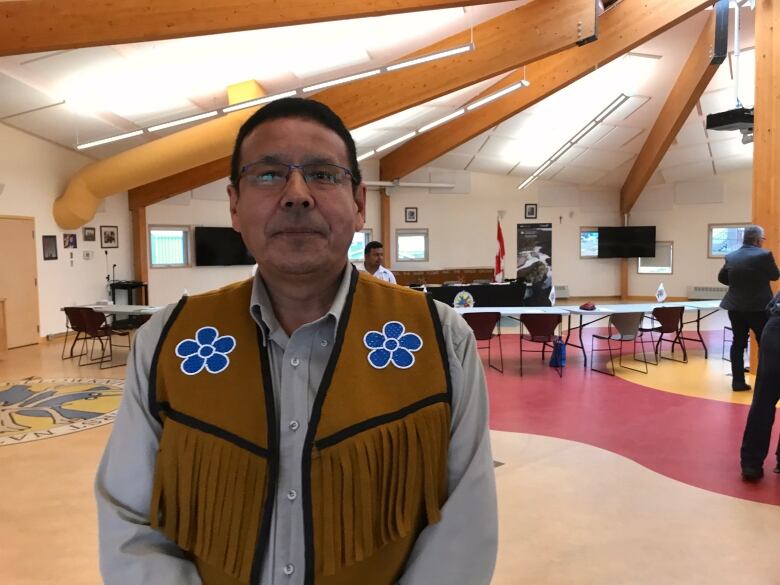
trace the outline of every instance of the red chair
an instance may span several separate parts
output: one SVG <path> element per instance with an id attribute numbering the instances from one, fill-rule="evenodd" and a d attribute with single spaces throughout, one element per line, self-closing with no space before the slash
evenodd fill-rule
<path id="1" fill-rule="evenodd" d="M 654 353 L 655 361 L 650 363 L 658 366 L 660 359 L 667 359 L 683 363 L 687 363 L 687 354 L 682 333 L 684 307 L 656 307 L 652 313 L 652 321 L 658 325 L 647 328 L 639 327 L 640 339 L 644 350 L 644 342 L 641 336 L 644 333 L 650 333 L 651 341 L 654 345 Z M 671 343 L 671 353 L 674 354 L 675 346 L 678 343 L 683 353 L 683 359 L 681 360 L 671 357 L 666 357 L 661 354 L 661 342 L 666 341 Z M 659 334 L 658 341 L 654 340 L 653 336 L 654 332 Z"/>
<path id="2" fill-rule="evenodd" d="M 520 375 L 523 375 L 523 352 L 541 353 L 541 358 L 543 362 L 545 358 L 545 353 L 548 345 L 552 353 L 553 347 L 552 345 L 555 341 L 560 339 L 560 335 L 555 334 L 555 329 L 561 327 L 563 317 L 559 314 L 520 314 L 521 327 L 525 326 L 529 334 L 520 334 Z M 541 350 L 524 350 L 523 345 L 523 341 L 543 344 Z M 562 378 L 562 367 L 559 366 L 555 369 Z"/>
<path id="3" fill-rule="evenodd" d="M 501 316 L 500 312 L 482 312 L 478 313 L 465 313 L 462 315 L 473 331 L 477 341 L 488 341 L 488 365 L 499 372 L 503 373 L 503 356 L 501 342 L 500 320 Z M 491 344 L 496 328 L 500 355 L 500 367 L 493 366 L 491 362 Z"/>
<path id="4" fill-rule="evenodd" d="M 112 364 L 114 344 L 112 340 L 113 335 L 129 337 L 128 331 L 114 329 L 107 323 L 105 315 L 87 307 L 73 307 L 78 313 L 70 323 L 77 333 L 83 335 L 85 350 L 80 354 L 79 365 L 100 363 L 100 370 L 126 364 Z M 100 357 L 95 357 L 95 344 L 100 343 Z M 90 339 L 92 343 L 89 352 L 86 351 L 86 343 Z M 84 355 L 88 356 L 87 361 L 83 361 Z"/>

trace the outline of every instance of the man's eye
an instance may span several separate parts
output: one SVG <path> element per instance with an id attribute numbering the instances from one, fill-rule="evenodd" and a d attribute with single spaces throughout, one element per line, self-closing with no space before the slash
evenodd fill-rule
<path id="1" fill-rule="evenodd" d="M 334 173 L 328 171 L 322 170 L 316 170 L 309 173 L 310 179 L 316 181 L 320 183 L 336 183 L 338 179 Z"/>
<path id="2" fill-rule="evenodd" d="M 255 177 L 258 182 L 272 182 L 278 180 L 282 175 L 277 171 L 271 170 L 267 170 L 269 171 L 264 171 L 256 174 Z"/>

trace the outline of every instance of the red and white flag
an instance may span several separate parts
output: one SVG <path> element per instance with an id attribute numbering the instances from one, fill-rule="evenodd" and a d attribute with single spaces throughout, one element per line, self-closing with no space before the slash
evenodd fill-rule
<path id="1" fill-rule="evenodd" d="M 503 235 L 500 220 L 497 219 L 497 250 L 495 258 L 494 275 L 494 282 L 504 282 L 504 266 L 505 248 Z"/>

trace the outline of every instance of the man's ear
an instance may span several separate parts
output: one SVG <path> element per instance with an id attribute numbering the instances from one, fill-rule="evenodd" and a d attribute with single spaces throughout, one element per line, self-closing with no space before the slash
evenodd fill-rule
<path id="1" fill-rule="evenodd" d="M 227 192 L 229 199 L 229 206 L 232 226 L 234 230 L 240 233 L 241 231 L 240 226 L 240 222 L 238 214 L 239 194 L 238 187 L 230 183 L 227 187 Z"/>
<path id="2" fill-rule="evenodd" d="M 364 227 L 366 216 L 366 188 L 365 184 L 361 182 L 354 190 L 354 195 L 353 195 L 357 208 L 356 227 L 355 232 L 359 231 Z"/>

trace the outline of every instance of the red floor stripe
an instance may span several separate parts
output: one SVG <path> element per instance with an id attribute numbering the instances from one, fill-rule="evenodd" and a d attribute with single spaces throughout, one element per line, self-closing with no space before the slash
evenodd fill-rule
<path id="1" fill-rule="evenodd" d="M 524 356 L 524 377 L 519 376 L 518 335 L 502 335 L 504 351 L 504 375 L 488 368 L 491 429 L 552 436 L 590 444 L 620 454 L 666 476 L 710 491 L 759 502 L 780 505 L 780 475 L 773 475 L 775 443 L 771 447 L 765 467 L 766 477 L 757 484 L 744 483 L 740 477 L 739 448 L 748 410 L 747 406 L 667 393 L 582 368 L 582 355 L 575 355 L 573 348 L 568 348 L 569 360 L 562 379 L 551 368 L 541 363 L 539 354 Z M 711 359 L 720 359 L 720 332 L 713 332 L 707 338 Z M 700 360 L 704 353 L 697 349 L 692 351 Z M 487 367 L 487 350 L 480 350 Z"/>

